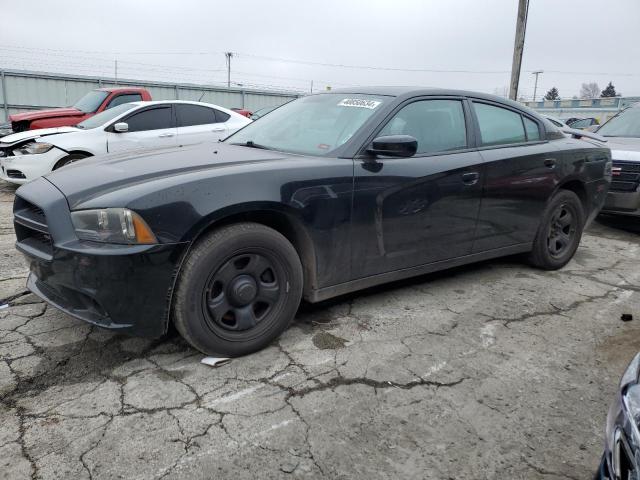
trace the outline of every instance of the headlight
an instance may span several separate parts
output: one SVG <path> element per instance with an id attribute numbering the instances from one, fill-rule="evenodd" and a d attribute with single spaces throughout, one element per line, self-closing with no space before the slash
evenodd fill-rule
<path id="1" fill-rule="evenodd" d="M 45 153 L 52 149 L 54 145 L 48 143 L 40 142 L 29 142 L 13 150 L 14 155 L 18 155 L 39 154 Z"/>
<path id="2" fill-rule="evenodd" d="M 82 239 L 108 243 L 129 244 L 153 244 L 157 243 L 156 237 L 143 219 L 136 213 L 128 209 L 120 208 L 106 208 L 108 209 L 86 210 L 71 212 L 71 218 L 78 238 Z"/>

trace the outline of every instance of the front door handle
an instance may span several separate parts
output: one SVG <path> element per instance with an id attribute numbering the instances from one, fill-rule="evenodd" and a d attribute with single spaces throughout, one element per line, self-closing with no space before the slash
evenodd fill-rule
<path id="1" fill-rule="evenodd" d="M 545 159 L 544 162 L 545 167 L 553 169 L 556 165 L 556 160 L 552 158 L 547 158 L 549 159 Z"/>
<path id="2" fill-rule="evenodd" d="M 165 138 L 172 137 L 175 135 L 172 133 L 165 133 L 157 135 L 159 136 L 157 137 L 161 138 Z"/>
<path id="3" fill-rule="evenodd" d="M 225 128 L 215 128 L 210 131 L 214 132 L 221 132 L 225 131 Z"/>
<path id="4" fill-rule="evenodd" d="M 478 172 L 467 172 L 462 174 L 462 180 L 465 185 L 475 185 L 478 181 L 480 176 Z"/>

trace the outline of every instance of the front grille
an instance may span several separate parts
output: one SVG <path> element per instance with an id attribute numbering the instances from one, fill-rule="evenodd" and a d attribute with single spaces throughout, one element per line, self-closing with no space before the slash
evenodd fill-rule
<path id="1" fill-rule="evenodd" d="M 47 259 L 51 259 L 53 252 L 53 242 L 49 230 L 44 211 L 36 205 L 17 195 L 14 201 L 14 224 L 17 240 L 17 246 L 22 248 L 23 251 L 40 256 Z"/>
<path id="2" fill-rule="evenodd" d="M 637 191 L 640 184 L 640 163 L 636 162 L 618 161 L 613 160 L 611 191 L 626 192 L 633 192 Z"/>

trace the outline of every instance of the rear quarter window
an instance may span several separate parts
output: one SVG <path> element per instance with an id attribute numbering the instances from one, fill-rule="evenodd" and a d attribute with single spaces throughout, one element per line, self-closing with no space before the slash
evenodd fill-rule
<path id="1" fill-rule="evenodd" d="M 528 118 L 523 116 L 523 119 L 525 127 L 527 137 L 527 141 L 537 141 L 541 140 L 541 137 L 539 128 L 538 123 Z"/>
<path id="2" fill-rule="evenodd" d="M 513 111 L 500 107 L 483 103 L 473 102 L 473 106 L 475 111 L 479 126 L 482 144 L 486 146 L 495 145 L 519 143 L 527 141 L 521 115 Z"/>
<path id="3" fill-rule="evenodd" d="M 224 112 L 217 110 L 215 110 L 216 118 L 218 123 L 226 122 L 230 117 L 230 115 Z"/>

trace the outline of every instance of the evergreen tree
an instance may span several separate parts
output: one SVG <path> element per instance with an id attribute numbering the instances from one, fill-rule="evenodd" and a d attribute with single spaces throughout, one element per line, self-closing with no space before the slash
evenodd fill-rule
<path id="1" fill-rule="evenodd" d="M 616 91 L 614 86 L 611 81 L 609 83 L 605 89 L 601 92 L 601 97 L 614 97 L 619 96 Z"/>
<path id="2" fill-rule="evenodd" d="M 558 100 L 560 99 L 558 89 L 555 87 L 553 87 L 545 94 L 544 99 L 547 100 Z"/>

